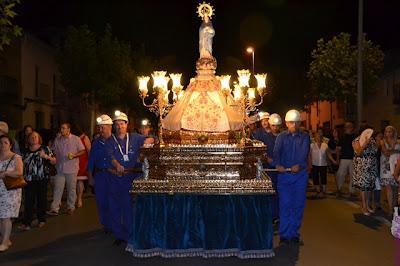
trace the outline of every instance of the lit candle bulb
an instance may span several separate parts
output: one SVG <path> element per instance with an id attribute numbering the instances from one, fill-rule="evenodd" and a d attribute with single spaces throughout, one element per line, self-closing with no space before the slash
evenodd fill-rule
<path id="1" fill-rule="evenodd" d="M 262 90 L 266 88 L 266 82 L 267 74 L 263 73 L 264 74 L 256 74 L 255 77 L 257 80 L 257 90 Z"/>
<path id="2" fill-rule="evenodd" d="M 182 88 L 181 81 L 182 74 L 180 73 L 172 73 L 169 75 L 171 79 L 173 84 L 172 83 L 172 88 L 174 91 L 179 90 Z"/>
<path id="3" fill-rule="evenodd" d="M 249 88 L 248 91 L 247 89 L 248 99 L 253 100 L 255 99 L 255 88 Z"/>
<path id="4" fill-rule="evenodd" d="M 146 76 L 140 76 L 138 77 L 139 83 L 139 91 L 141 95 L 145 97 L 147 95 L 148 91 L 148 82 L 150 79 L 150 77 Z"/>
<path id="5" fill-rule="evenodd" d="M 242 96 L 242 92 L 240 87 L 239 85 L 235 85 L 235 88 L 233 92 L 234 96 L 234 100 L 237 101 L 239 101 L 240 100 Z"/>
<path id="6" fill-rule="evenodd" d="M 226 98 L 229 94 L 230 96 L 231 91 L 230 84 L 230 80 L 231 76 L 229 75 L 223 75 L 219 78 L 221 85 L 221 89 L 223 93 L 225 96 Z"/>
<path id="7" fill-rule="evenodd" d="M 160 86 L 164 92 L 165 93 L 169 92 L 168 91 L 168 83 L 170 79 L 169 77 L 163 77 L 161 84 L 161 86 Z"/>
<path id="8" fill-rule="evenodd" d="M 250 75 L 251 75 L 249 70 L 248 70 L 242 69 L 244 70 L 237 70 L 238 78 L 239 82 L 239 86 L 242 87 L 249 87 L 249 85 Z"/>
<path id="9" fill-rule="evenodd" d="M 165 81 L 164 80 L 165 76 L 167 72 L 165 71 L 155 71 L 152 73 L 153 83 L 153 88 L 159 88 L 163 86 Z"/>
<path id="10" fill-rule="evenodd" d="M 231 76 L 229 75 L 223 75 L 220 77 L 221 89 L 224 90 L 230 90 L 230 80 Z"/>

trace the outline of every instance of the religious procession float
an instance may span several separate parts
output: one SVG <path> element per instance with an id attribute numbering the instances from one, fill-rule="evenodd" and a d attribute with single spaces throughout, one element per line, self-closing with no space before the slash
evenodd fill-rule
<path id="1" fill-rule="evenodd" d="M 181 74 L 169 74 L 165 71 L 156 71 L 151 74 L 154 99 L 149 103 L 149 76 L 139 77 L 139 92 L 145 106 L 159 116 L 159 145 L 141 148 L 143 176 L 133 181 L 131 193 L 137 195 L 134 226 L 134 232 L 128 244 L 127 250 L 137 257 L 161 256 L 166 257 L 183 257 L 192 256 L 217 257 L 236 256 L 242 258 L 260 258 L 273 256 L 272 243 L 272 220 L 268 195 L 275 194 L 270 178 L 263 170 L 263 163 L 266 147 L 263 143 L 246 138 L 245 123 L 249 113 L 256 111 L 267 91 L 266 74 L 256 74 L 257 87 L 250 87 L 251 72 L 247 70 L 238 70 L 238 81 L 233 83 L 233 91 L 231 88 L 229 75 L 216 76 L 217 61 L 212 54 L 212 42 L 215 32 L 211 21 L 214 11 L 213 7 L 204 2 L 198 6 L 198 13 L 202 20 L 199 32 L 199 58 L 196 63 L 196 74 L 185 90 L 181 84 Z M 167 85 L 172 79 L 172 89 Z"/>

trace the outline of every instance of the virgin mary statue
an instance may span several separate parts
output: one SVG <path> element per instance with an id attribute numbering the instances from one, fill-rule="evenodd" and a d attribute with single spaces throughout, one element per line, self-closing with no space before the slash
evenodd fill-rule
<path id="1" fill-rule="evenodd" d="M 215 34 L 215 31 L 213 27 L 210 18 L 207 16 L 203 16 L 203 21 L 199 29 L 199 46 L 200 58 L 212 58 L 212 40 Z"/>
<path id="2" fill-rule="evenodd" d="M 162 128 L 172 131 L 185 130 L 207 132 L 220 132 L 235 131 L 241 129 L 243 120 L 240 112 L 228 104 L 221 90 L 221 85 L 219 80 L 215 77 L 214 72 L 210 72 L 211 69 L 198 69 L 198 74 L 196 78 L 192 79 L 186 90 L 184 96 L 176 104 L 162 121 Z M 211 61 L 215 62 L 214 71 L 216 66 L 216 61 L 212 55 L 212 42 L 215 32 L 211 22 L 210 17 L 203 13 L 202 17 L 203 21 L 199 30 L 199 45 L 200 59 L 197 61 Z"/>

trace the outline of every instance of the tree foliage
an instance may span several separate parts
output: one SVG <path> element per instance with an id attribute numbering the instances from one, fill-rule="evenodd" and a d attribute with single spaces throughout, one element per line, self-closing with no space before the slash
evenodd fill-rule
<path id="1" fill-rule="evenodd" d="M 65 85 L 73 95 L 84 96 L 93 96 L 97 102 L 104 106 L 109 106 L 118 102 L 122 93 L 130 86 L 133 76 L 131 65 L 130 45 L 116 39 L 112 35 L 111 27 L 108 24 L 103 34 L 99 37 L 90 30 L 86 24 L 77 28 L 71 27 L 68 29 L 64 45 L 59 51 L 58 56 L 58 61 L 61 74 L 62 80 Z"/>
<path id="2" fill-rule="evenodd" d="M 3 51 L 4 47 L 11 43 L 13 37 L 17 37 L 22 35 L 22 29 L 18 26 L 13 24 L 12 20 L 14 19 L 17 14 L 14 11 L 15 6 L 20 3 L 20 0 L 0 0 L 0 50 Z"/>
<path id="3" fill-rule="evenodd" d="M 341 33 L 328 41 L 321 39 L 317 41 L 317 48 L 313 50 L 311 55 L 312 59 L 308 73 L 308 77 L 311 83 L 311 89 L 308 97 L 312 100 L 323 100 L 332 101 L 336 100 L 341 101 L 353 99 L 356 95 L 357 79 L 357 62 L 358 52 L 357 45 L 351 45 L 350 34 L 346 33 Z M 365 92 L 370 91 L 374 86 L 383 68 L 384 55 L 378 46 L 374 44 L 364 36 L 363 45 L 363 87 Z"/>

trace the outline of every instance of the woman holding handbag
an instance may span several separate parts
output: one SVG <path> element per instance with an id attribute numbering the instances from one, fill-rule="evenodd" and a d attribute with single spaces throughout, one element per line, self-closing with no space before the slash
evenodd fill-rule
<path id="1" fill-rule="evenodd" d="M 50 149 L 46 146 L 42 146 L 42 139 L 38 132 L 34 131 L 27 137 L 27 149 L 23 157 L 24 169 L 25 177 L 28 185 L 25 188 L 24 207 L 24 217 L 22 225 L 19 228 L 23 230 L 29 230 L 33 219 L 35 203 L 37 204 L 36 208 L 38 221 L 39 221 L 38 226 L 40 228 L 44 226 L 46 221 L 47 197 L 47 186 L 50 175 L 50 166 L 56 164 L 56 159 Z"/>
<path id="2" fill-rule="evenodd" d="M 11 138 L 6 135 L 0 136 L 0 252 L 6 251 L 11 245 L 10 237 L 12 229 L 12 223 L 11 218 L 18 218 L 21 201 L 21 188 L 9 190 L 8 191 L 3 181 L 6 178 L 20 178 L 23 174 L 23 165 L 21 156 L 11 152 L 12 144 Z"/>

